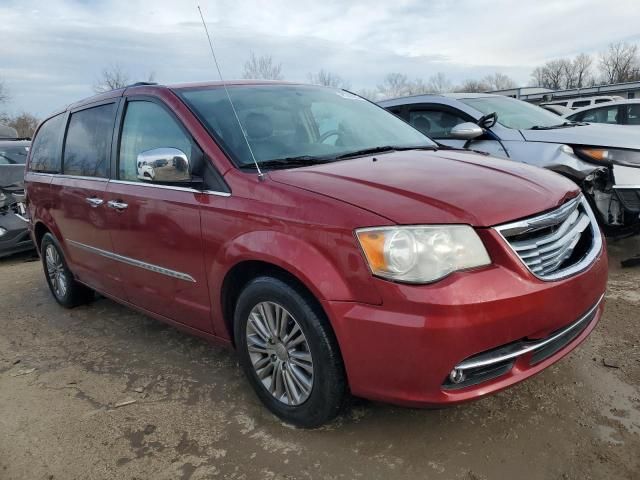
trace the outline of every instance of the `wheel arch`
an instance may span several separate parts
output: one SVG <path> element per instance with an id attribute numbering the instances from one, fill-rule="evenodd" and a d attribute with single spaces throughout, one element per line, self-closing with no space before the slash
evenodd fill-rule
<path id="1" fill-rule="evenodd" d="M 44 235 L 47 233 L 53 234 L 49 228 L 41 221 L 37 221 L 34 225 L 33 230 L 33 240 L 36 248 L 38 252 L 40 252 L 40 248 Z"/>
<path id="2" fill-rule="evenodd" d="M 222 283 L 220 294 L 220 300 L 223 318 L 226 330 L 231 342 L 235 347 L 234 328 L 234 313 L 238 298 L 246 285 L 254 279 L 263 276 L 276 278 L 286 283 L 309 299 L 320 312 L 328 318 L 328 316 L 316 294 L 301 280 L 289 271 L 275 264 L 260 260 L 244 260 L 234 265 L 227 273 Z"/>
<path id="3" fill-rule="evenodd" d="M 232 340 L 233 332 L 233 307 L 241 289 L 252 278 L 261 274 L 271 274 L 290 281 L 310 296 L 320 305 L 325 301 L 360 301 L 366 303 L 379 304 L 381 300 L 376 288 L 362 288 L 363 283 L 367 283 L 368 278 L 351 278 L 350 263 L 344 264 L 344 259 L 337 256 L 333 256 L 303 238 L 281 232 L 267 231 L 253 231 L 235 238 L 220 248 L 212 263 L 212 267 L 209 272 L 209 285 L 213 302 L 213 313 L 214 330 L 218 336 Z M 332 325 L 331 316 L 323 309 L 324 314 Z M 361 255 L 356 250 L 355 255 Z"/>

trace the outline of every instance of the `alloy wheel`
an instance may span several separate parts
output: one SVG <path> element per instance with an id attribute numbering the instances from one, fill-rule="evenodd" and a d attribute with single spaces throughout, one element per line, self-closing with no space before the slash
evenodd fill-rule
<path id="1" fill-rule="evenodd" d="M 307 340 L 300 326 L 293 316 L 282 306 L 273 302 L 261 302 L 252 309 L 249 315 L 246 331 L 246 339 L 249 355 L 255 372 L 265 388 L 279 401 L 287 405 L 294 406 L 304 403 L 308 398 L 313 387 L 314 375 L 312 356 Z"/>
<path id="2" fill-rule="evenodd" d="M 52 289 L 57 298 L 61 299 L 65 297 L 67 290 L 67 278 L 64 265 L 60 255 L 55 247 L 51 244 L 46 246 L 45 255 L 46 266 Z"/>

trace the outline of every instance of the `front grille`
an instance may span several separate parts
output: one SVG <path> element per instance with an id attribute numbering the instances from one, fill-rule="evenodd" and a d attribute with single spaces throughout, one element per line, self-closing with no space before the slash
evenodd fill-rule
<path id="1" fill-rule="evenodd" d="M 499 226 L 496 229 L 531 272 L 539 278 L 545 280 L 555 280 L 569 276 L 582 270 L 592 263 L 602 247 L 601 235 L 594 215 L 585 198 L 582 195 L 567 202 L 560 207 L 550 212 L 523 220 Z"/>

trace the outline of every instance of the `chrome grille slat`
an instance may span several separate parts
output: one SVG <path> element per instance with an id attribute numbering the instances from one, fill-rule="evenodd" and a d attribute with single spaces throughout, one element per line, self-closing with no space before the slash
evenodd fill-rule
<path id="1" fill-rule="evenodd" d="M 582 218 L 581 214 L 577 211 L 574 211 L 573 214 L 563 221 L 555 232 L 549 235 L 534 239 L 536 240 L 521 242 L 515 242 L 511 245 L 516 251 L 527 250 L 527 249 L 538 248 L 542 245 L 554 242 L 558 240 L 562 240 L 568 230 L 572 228 L 575 224 L 576 219 Z"/>
<path id="2" fill-rule="evenodd" d="M 582 234 L 590 224 L 588 216 L 575 210 L 561 225 L 555 233 L 542 238 L 527 242 L 527 254 L 519 257 L 535 272 L 544 274 L 552 271 L 559 267 L 571 254 Z M 517 247 L 522 244 L 514 242 L 515 249 L 519 254 L 522 250 Z"/>
<path id="3" fill-rule="evenodd" d="M 520 221 L 495 227 L 514 252 L 529 270 L 541 280 L 554 280 L 571 275 L 587 267 L 595 258 L 602 248 L 602 240 L 597 222 L 584 196 L 580 196 L 552 211 Z M 580 249 L 585 249 L 584 255 L 569 262 L 574 252 L 584 235 L 590 235 L 590 245 L 586 245 L 587 239 L 581 244 Z"/>

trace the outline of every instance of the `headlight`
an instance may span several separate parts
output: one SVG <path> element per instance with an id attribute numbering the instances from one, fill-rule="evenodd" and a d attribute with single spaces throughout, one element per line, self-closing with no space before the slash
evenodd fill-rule
<path id="1" fill-rule="evenodd" d="M 472 227 L 464 225 L 444 225 L 442 226 L 421 226 L 368 228 L 356 230 L 356 235 L 373 274 L 382 277 L 401 282 L 414 283 L 429 283 L 440 279 L 456 271 L 488 265 L 492 263 L 483 244 Z"/>
<path id="2" fill-rule="evenodd" d="M 635 167 L 640 166 L 640 151 L 632 150 L 601 148 L 579 147 L 574 147 L 574 151 L 579 155 L 588 160 L 605 163 L 611 163 Z"/>

